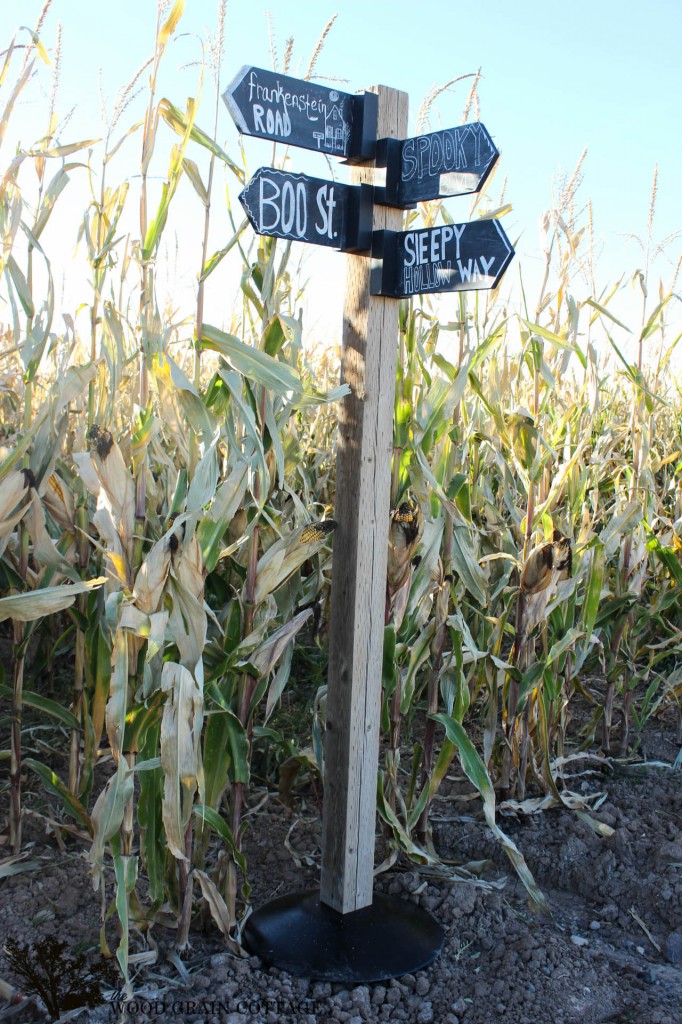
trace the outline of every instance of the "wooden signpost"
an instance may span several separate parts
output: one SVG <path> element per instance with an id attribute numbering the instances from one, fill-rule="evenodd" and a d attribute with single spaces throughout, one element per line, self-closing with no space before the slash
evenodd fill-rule
<path id="1" fill-rule="evenodd" d="M 444 933 L 432 917 L 413 903 L 373 893 L 381 692 L 399 298 L 419 293 L 496 287 L 514 252 L 496 220 L 402 232 L 403 208 L 422 200 L 478 190 L 499 155 L 485 128 L 477 123 L 407 140 L 408 95 L 381 86 L 358 97 L 249 66 L 242 68 L 223 96 L 240 132 L 334 155 L 356 164 L 351 186 L 263 167 L 258 170 L 239 197 L 253 226 L 260 234 L 333 247 L 348 253 L 343 321 L 341 375 L 351 388 L 339 408 L 327 706 L 321 884 L 319 893 L 297 893 L 274 900 L 251 915 L 243 933 L 248 947 L 267 962 L 293 973 L 328 981 L 361 982 L 389 978 L 427 966 L 441 949 Z M 378 182 L 375 167 L 386 167 L 385 181 Z"/>
<path id="2" fill-rule="evenodd" d="M 384 637 L 394 395 L 398 332 L 398 302 L 370 295 L 370 267 L 367 258 L 348 257 L 343 318 L 341 379 L 350 384 L 351 392 L 340 404 L 337 448 L 335 514 L 337 522 L 333 554 L 325 763 L 334 766 L 325 779 L 321 900 L 344 914 L 372 904 L 383 641 Z M 378 87 L 380 135 L 400 138 L 407 130 L 408 96 L 396 90 Z M 387 207 L 375 206 L 374 230 L 397 230 L 402 226 L 403 212 Z M 374 174 L 373 162 L 353 172 L 357 181 L 372 182 Z"/>

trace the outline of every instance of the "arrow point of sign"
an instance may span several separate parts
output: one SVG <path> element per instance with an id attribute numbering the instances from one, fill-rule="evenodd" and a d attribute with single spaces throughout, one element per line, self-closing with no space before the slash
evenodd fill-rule
<path id="1" fill-rule="evenodd" d="M 258 183 L 262 171 L 261 167 L 252 177 L 243 190 L 239 193 L 238 198 L 242 206 L 246 213 L 250 223 L 257 233 L 259 230 L 259 223 L 257 209 L 257 203 L 252 209 L 251 201 L 254 194 L 252 190 Z"/>
<path id="2" fill-rule="evenodd" d="M 486 167 L 482 175 L 478 190 L 480 191 L 490 175 L 500 155 L 498 150 L 490 134 L 483 124 L 479 123 L 483 135 L 490 150 L 490 156 Z"/>
<path id="3" fill-rule="evenodd" d="M 495 280 L 494 287 L 496 288 L 510 263 L 515 255 L 515 251 L 498 219 L 494 217 L 493 222 L 502 243 L 507 251 L 505 256 L 502 261 L 501 265 Z"/>
<path id="4" fill-rule="evenodd" d="M 239 131 L 248 134 L 248 127 L 239 107 L 234 98 L 234 96 L 241 83 L 251 69 L 249 65 L 243 65 L 229 84 L 222 95 L 224 101 Z"/>

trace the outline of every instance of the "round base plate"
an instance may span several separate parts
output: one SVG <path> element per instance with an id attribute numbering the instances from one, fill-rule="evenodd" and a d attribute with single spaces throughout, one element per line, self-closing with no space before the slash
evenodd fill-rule
<path id="1" fill-rule="evenodd" d="M 252 914 L 247 921 L 243 935 L 245 946 L 268 966 L 274 966 L 291 974 L 329 982 L 355 983 L 376 982 L 416 971 L 430 964 L 441 950 L 445 938 L 440 925 L 425 911 L 411 902 L 380 894 L 374 894 L 372 905 L 344 915 L 320 902 L 319 892 L 299 892 L 273 900 Z"/>

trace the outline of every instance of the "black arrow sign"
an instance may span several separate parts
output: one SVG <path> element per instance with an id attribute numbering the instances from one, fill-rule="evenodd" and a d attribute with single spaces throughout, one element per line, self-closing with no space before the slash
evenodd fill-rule
<path id="1" fill-rule="evenodd" d="M 385 140 L 386 183 L 385 202 L 389 205 L 408 206 L 417 202 L 476 192 L 482 188 L 498 157 L 499 153 L 485 127 L 481 123 L 475 122 L 400 141 Z"/>
<path id="2" fill-rule="evenodd" d="M 491 219 L 405 232 L 379 232 L 375 235 L 372 254 L 383 261 L 372 269 L 371 294 L 395 297 L 408 297 L 415 294 L 491 289 L 496 287 L 514 255 L 514 250 L 498 221 Z"/>
<path id="3" fill-rule="evenodd" d="M 376 137 L 377 99 L 374 94 L 352 95 L 324 86 L 250 66 L 244 66 L 226 89 L 223 98 L 240 132 L 257 137 L 343 157 L 350 161 L 371 158 L 374 154 Z"/>
<path id="4" fill-rule="evenodd" d="M 353 252 L 369 250 L 371 245 L 372 213 L 372 188 L 366 185 L 352 186 L 268 168 L 260 168 L 253 176 L 239 198 L 255 231 L 259 234 L 322 245 Z"/>

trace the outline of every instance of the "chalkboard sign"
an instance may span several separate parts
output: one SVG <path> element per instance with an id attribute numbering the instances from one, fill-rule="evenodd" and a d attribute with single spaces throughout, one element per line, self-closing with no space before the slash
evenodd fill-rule
<path id="1" fill-rule="evenodd" d="M 475 122 L 400 141 L 387 139 L 384 158 L 387 167 L 385 201 L 389 205 L 408 206 L 417 202 L 477 192 L 482 188 L 500 154 L 483 124 Z"/>
<path id="2" fill-rule="evenodd" d="M 381 259 L 382 263 L 372 269 L 371 294 L 392 297 L 407 297 L 416 294 L 492 289 L 496 287 L 514 255 L 514 251 L 498 220 L 492 219 L 405 232 L 377 232 L 373 246 L 372 255 Z"/>
<path id="3" fill-rule="evenodd" d="M 369 250 L 371 245 L 372 211 L 372 189 L 368 186 L 352 186 L 299 174 L 290 173 L 262 167 L 253 176 L 239 198 L 255 231 L 259 234 L 315 244 L 353 252 Z"/>
<path id="4" fill-rule="evenodd" d="M 329 87 L 250 66 L 244 66 L 226 89 L 223 98 L 240 132 L 257 137 L 317 151 L 351 160 L 372 158 L 376 139 L 376 96 L 372 94 L 355 95 L 344 93 Z"/>

